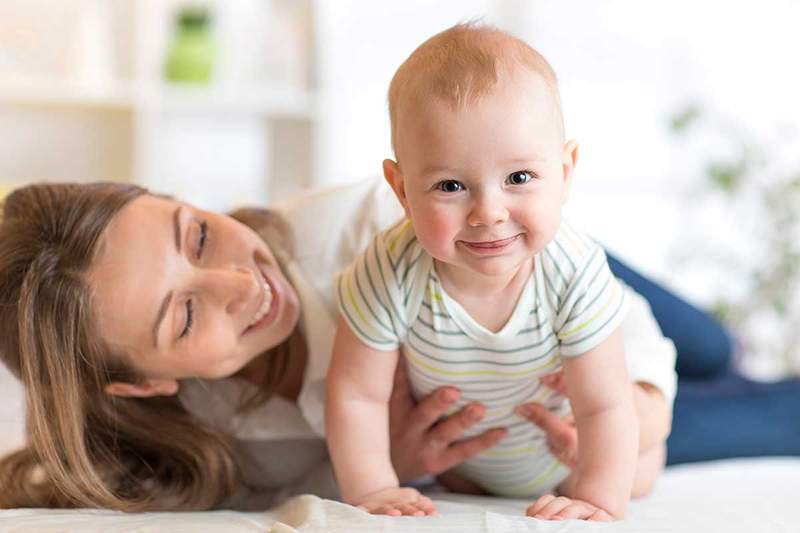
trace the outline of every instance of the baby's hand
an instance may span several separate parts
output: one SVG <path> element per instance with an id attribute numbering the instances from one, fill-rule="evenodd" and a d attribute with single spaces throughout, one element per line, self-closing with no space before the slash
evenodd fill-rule
<path id="1" fill-rule="evenodd" d="M 604 510 L 587 502 L 562 496 L 557 497 L 551 494 L 543 495 L 526 510 L 526 515 L 536 518 L 547 520 L 556 520 L 575 519 L 595 521 L 611 521 L 615 519 Z"/>
<path id="2" fill-rule="evenodd" d="M 400 488 L 394 487 L 377 491 L 366 496 L 357 507 L 372 514 L 384 514 L 392 516 L 408 515 L 413 516 L 422 516 L 434 514 L 435 508 L 431 500 L 412 488 Z"/>

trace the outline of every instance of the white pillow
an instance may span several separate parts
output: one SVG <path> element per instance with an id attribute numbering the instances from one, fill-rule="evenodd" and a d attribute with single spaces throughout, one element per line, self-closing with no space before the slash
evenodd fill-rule
<path id="1" fill-rule="evenodd" d="M 24 441 L 24 408 L 23 391 L 21 383 L 0 363 L 0 456 L 4 455 L 13 450 L 20 447 Z"/>

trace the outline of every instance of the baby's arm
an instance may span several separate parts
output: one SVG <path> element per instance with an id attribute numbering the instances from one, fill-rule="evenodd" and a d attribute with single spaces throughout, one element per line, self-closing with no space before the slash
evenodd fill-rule
<path id="1" fill-rule="evenodd" d="M 388 402 L 391 394 L 395 368 L 399 357 L 399 350 L 381 351 L 371 348 L 358 339 L 344 320 L 340 318 L 330 367 L 327 375 L 326 428 L 328 444 L 343 502 L 361 506 L 369 512 L 384 514 L 431 514 L 434 510 L 429 499 L 419 494 L 415 489 L 399 488 L 398 479 L 390 460 L 388 413 Z"/>
<path id="2" fill-rule="evenodd" d="M 630 497 L 638 453 L 638 425 L 631 388 L 626 370 L 621 335 L 618 329 L 602 343 L 580 356 L 564 358 L 564 378 L 575 418 L 579 441 L 576 477 L 565 499 L 558 499 L 542 504 L 553 497 L 544 497 L 529 508 L 528 514 L 539 517 L 584 518 L 591 516 L 591 505 L 603 510 L 615 518 L 623 518 Z M 570 498 L 578 502 L 564 501 Z"/>

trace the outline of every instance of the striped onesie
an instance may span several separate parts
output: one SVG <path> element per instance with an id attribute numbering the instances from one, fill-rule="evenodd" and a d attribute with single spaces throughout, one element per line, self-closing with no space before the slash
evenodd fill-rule
<path id="1" fill-rule="evenodd" d="M 625 292 L 609 270 L 602 248 L 563 222 L 555 238 L 534 259 L 534 268 L 507 323 L 496 334 L 480 325 L 442 287 L 431 256 L 419 245 L 410 222 L 406 218 L 376 236 L 365 252 L 338 277 L 337 294 L 340 312 L 360 341 L 375 349 L 386 351 L 401 348 L 406 360 L 413 393 L 418 399 L 445 385 L 456 386 L 463 392 L 453 411 L 463 408 L 469 402 L 478 401 L 486 406 L 486 417 L 465 434 L 466 438 L 503 425 L 510 432 L 499 444 L 457 467 L 458 473 L 496 495 L 512 497 L 533 497 L 554 489 L 570 472 L 549 453 L 542 430 L 513 413 L 516 406 L 527 401 L 539 401 L 562 416 L 570 411 L 567 399 L 540 384 L 538 378 L 562 368 L 562 358 L 580 355 L 601 343 L 621 324 L 625 314 Z"/>

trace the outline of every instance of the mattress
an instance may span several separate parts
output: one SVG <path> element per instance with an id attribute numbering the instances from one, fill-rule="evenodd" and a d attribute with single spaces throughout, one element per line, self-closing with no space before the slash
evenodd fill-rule
<path id="1" fill-rule="evenodd" d="M 661 532 L 702 533 L 800 532 L 800 515 L 797 511 L 797 496 L 800 492 L 800 459 L 790 458 L 728 460 L 670 467 L 663 476 L 650 497 L 633 502 L 625 520 L 611 524 L 576 521 L 546 522 L 522 516 L 528 501 L 438 493 L 431 494 L 438 506 L 439 515 L 428 517 L 390 517 L 370 515 L 343 504 L 309 495 L 298 496 L 276 509 L 261 513 L 217 512 L 124 514 L 112 511 L 23 509 L 0 511 L 0 532 L 59 532 L 66 531 L 95 532 L 261 532 L 280 533 L 321 532 L 440 533 L 559 532 L 612 531 L 616 533 L 657 533 Z"/>

